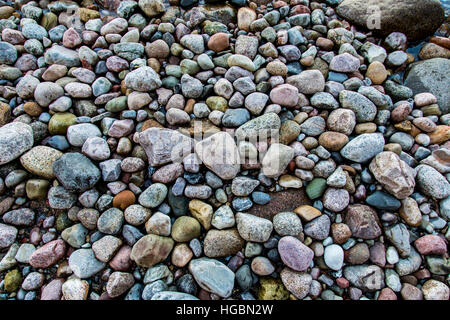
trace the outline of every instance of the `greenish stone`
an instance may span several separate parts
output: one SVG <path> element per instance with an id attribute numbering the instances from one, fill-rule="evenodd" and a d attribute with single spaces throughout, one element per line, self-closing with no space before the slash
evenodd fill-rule
<path id="1" fill-rule="evenodd" d="M 446 276 L 450 273 L 450 259 L 442 256 L 427 256 L 426 259 L 426 264 L 430 272 L 434 274 Z"/>
<path id="2" fill-rule="evenodd" d="M 15 269 L 7 273 L 4 279 L 4 290 L 10 293 L 15 292 L 20 286 L 22 282 L 22 276 L 19 270 Z"/>
<path id="3" fill-rule="evenodd" d="M 423 107 L 420 109 L 425 117 L 434 115 L 436 116 L 440 116 L 442 113 L 438 104 L 433 104 Z"/>
<path id="4" fill-rule="evenodd" d="M 47 30 L 49 30 L 56 26 L 58 23 L 58 19 L 57 15 L 52 12 L 48 12 L 44 14 L 41 19 L 40 24 L 43 27 Z"/>
<path id="5" fill-rule="evenodd" d="M 215 65 L 220 67 L 227 68 L 229 67 L 227 62 L 229 57 L 233 54 L 230 53 L 229 53 L 222 55 L 213 59 L 213 61 Z"/>
<path id="6" fill-rule="evenodd" d="M 321 197 L 324 192 L 326 188 L 326 179 L 322 178 L 316 178 L 309 182 L 306 188 L 306 192 L 309 198 L 313 200 L 318 198 Z"/>
<path id="7" fill-rule="evenodd" d="M 123 96 L 112 99 L 106 103 L 105 108 L 107 111 L 116 113 L 125 110 L 127 107 L 127 96 Z"/>
<path id="8" fill-rule="evenodd" d="M 258 300 L 285 300 L 289 299 L 289 292 L 284 286 L 280 279 L 266 278 L 260 278 L 260 288 L 258 292 Z"/>
<path id="9" fill-rule="evenodd" d="M 200 68 L 197 63 L 198 62 L 188 59 L 183 59 L 180 64 L 180 69 L 182 74 L 186 74 L 193 75 L 197 74 L 200 70 Z"/>
<path id="10" fill-rule="evenodd" d="M 187 242 L 201 235 L 201 226 L 199 222 L 195 218 L 187 216 L 182 216 L 177 218 L 175 222 L 173 223 L 171 232 L 171 236 L 175 241 L 180 242 Z"/>
<path id="11" fill-rule="evenodd" d="M 219 32 L 227 33 L 228 30 L 226 25 L 216 21 L 207 21 L 204 23 L 203 32 L 211 36 L 212 35 L 216 33 L 221 33 Z"/>
<path id="12" fill-rule="evenodd" d="M 47 194 L 49 187 L 49 181 L 42 179 L 31 179 L 27 181 L 26 186 L 26 193 L 28 198 L 32 200 L 44 200 L 47 198 Z"/>
<path id="13" fill-rule="evenodd" d="M 169 76 L 162 79 L 162 86 L 166 88 L 171 89 L 175 87 L 179 84 L 179 80 L 175 77 L 173 76 Z"/>
<path id="14" fill-rule="evenodd" d="M 277 35 L 275 29 L 271 27 L 266 27 L 261 33 L 261 37 L 267 41 L 270 42 L 274 42 L 276 39 Z"/>
<path id="15" fill-rule="evenodd" d="M 173 76 L 181 79 L 182 73 L 180 66 L 176 65 L 167 65 L 165 69 L 167 75 L 169 76 Z"/>
<path id="16" fill-rule="evenodd" d="M 50 120 L 48 126 L 49 133 L 52 135 L 66 135 L 66 134 L 68 127 L 76 123 L 76 117 L 75 115 L 71 113 L 66 112 L 64 113 L 55 113 Z"/>
<path id="17" fill-rule="evenodd" d="M 211 96 L 213 97 L 209 97 L 206 99 L 206 103 L 211 110 L 216 110 L 224 112 L 226 111 L 228 104 L 227 106 L 227 101 L 225 98 L 218 96 Z"/>
<path id="18" fill-rule="evenodd" d="M 72 225 L 72 223 L 68 216 L 69 215 L 65 212 L 63 212 L 59 214 L 56 220 L 55 224 L 57 231 L 61 232 Z"/>

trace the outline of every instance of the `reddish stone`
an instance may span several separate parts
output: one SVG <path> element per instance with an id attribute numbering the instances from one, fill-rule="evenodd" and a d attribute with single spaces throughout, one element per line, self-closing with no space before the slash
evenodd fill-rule
<path id="1" fill-rule="evenodd" d="M 342 278 L 337 278 L 336 281 L 337 285 L 341 288 L 344 289 L 349 287 L 349 281 L 347 279 L 340 277 Z"/>
<path id="2" fill-rule="evenodd" d="M 309 266 L 314 256 L 314 252 L 310 248 L 305 245 L 299 240 L 291 236 L 284 236 L 278 243 L 278 251 L 281 258 L 285 265 L 297 271 L 302 271 L 306 270 Z"/>
<path id="3" fill-rule="evenodd" d="M 64 282 L 64 279 L 54 279 L 42 288 L 41 296 L 40 299 L 43 300 L 60 300 L 62 295 L 62 286 Z"/>
<path id="4" fill-rule="evenodd" d="M 109 70 L 116 72 L 121 72 L 121 71 L 129 69 L 129 65 L 128 61 L 117 56 L 110 56 L 106 61 L 106 65 Z"/>
<path id="5" fill-rule="evenodd" d="M 81 44 L 82 42 L 82 40 L 80 36 L 76 30 L 72 28 L 68 28 L 64 33 L 63 38 L 63 45 L 67 48 L 74 48 Z"/>
<path id="6" fill-rule="evenodd" d="M 66 243 L 62 240 L 54 240 L 37 249 L 31 256 L 29 262 L 30 265 L 35 268 L 47 268 L 55 264 L 64 257 L 66 250 Z"/>
<path id="7" fill-rule="evenodd" d="M 130 269 L 131 263 L 130 256 L 132 248 L 126 245 L 121 247 L 109 263 L 110 267 L 117 271 L 126 271 Z"/>
<path id="8" fill-rule="evenodd" d="M 113 206 L 122 210 L 124 210 L 129 206 L 135 203 L 136 199 L 134 193 L 129 190 L 125 190 L 120 192 L 113 198 Z"/>
<path id="9" fill-rule="evenodd" d="M 216 52 L 219 52 L 224 50 L 228 48 L 229 46 L 229 39 L 228 34 L 224 33 L 217 33 L 212 36 L 211 37 L 208 42 L 208 48 Z"/>
<path id="10" fill-rule="evenodd" d="M 392 289 L 388 288 L 383 288 L 380 292 L 379 297 L 378 295 L 378 300 L 397 300 L 397 297 L 395 293 Z"/>
<path id="11" fill-rule="evenodd" d="M 447 246 L 445 241 L 440 237 L 436 235 L 425 235 L 414 242 L 415 246 L 419 252 L 423 255 L 433 255 L 431 254 L 440 255 L 445 254 L 447 251 Z"/>
<path id="12" fill-rule="evenodd" d="M 364 239 L 373 239 L 377 238 L 381 235 L 381 231 L 380 222 L 377 213 L 370 207 L 366 205 L 356 204 L 354 205 L 349 205 L 346 212 L 345 217 L 345 224 L 347 224 L 352 232 L 352 236 Z"/>
<path id="13" fill-rule="evenodd" d="M 164 166 L 155 171 L 152 176 L 152 181 L 155 182 L 168 183 L 174 181 L 184 173 L 184 169 L 182 164 L 178 163 L 173 163 Z"/>

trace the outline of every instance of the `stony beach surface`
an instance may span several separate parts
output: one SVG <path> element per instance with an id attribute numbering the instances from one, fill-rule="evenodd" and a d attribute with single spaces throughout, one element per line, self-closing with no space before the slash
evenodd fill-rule
<path id="1" fill-rule="evenodd" d="M 438 0 L 328 0 L 244 1 L 150 0 L 0 1 L 0 300 L 230 300 L 449 300 L 450 266 L 448 243 L 450 239 L 450 57 L 449 18 Z"/>

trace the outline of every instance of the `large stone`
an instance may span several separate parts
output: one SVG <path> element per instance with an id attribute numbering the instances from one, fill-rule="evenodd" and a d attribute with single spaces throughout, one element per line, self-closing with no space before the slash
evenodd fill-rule
<path id="1" fill-rule="evenodd" d="M 131 260 L 135 261 L 137 265 L 148 268 L 166 259 L 174 246 L 174 242 L 171 238 L 159 236 L 154 234 L 150 234 L 143 237 L 136 242 L 133 247 L 130 256 Z"/>
<path id="2" fill-rule="evenodd" d="M 240 167 L 240 156 L 236 145 L 232 137 L 227 132 L 219 132 L 199 142 L 195 146 L 195 151 L 201 161 L 211 170 L 221 178 L 226 180 L 233 179 L 239 171 Z"/>
<path id="3" fill-rule="evenodd" d="M 171 162 L 177 162 L 182 160 L 186 156 L 190 154 L 192 149 L 193 143 L 191 138 L 174 130 L 163 128 L 149 128 L 138 135 L 137 141 L 144 149 L 147 155 L 150 166 L 159 166 Z"/>
<path id="4" fill-rule="evenodd" d="M 284 264 L 296 271 L 305 271 L 309 267 L 314 256 L 314 252 L 310 248 L 305 245 L 299 240 L 292 236 L 285 236 L 279 240 L 278 245 L 278 251 L 282 260 Z"/>
<path id="5" fill-rule="evenodd" d="M 87 157 L 79 153 L 66 153 L 55 161 L 53 164 L 53 172 L 58 180 L 67 190 L 83 192 L 91 188 L 100 180 L 101 172 Z"/>
<path id="6" fill-rule="evenodd" d="M 352 232 L 352 236 L 364 239 L 374 239 L 380 236 L 382 232 L 381 231 L 380 222 L 377 213 L 370 207 L 365 205 L 357 204 L 352 205 L 348 205 L 344 220 L 345 224 L 347 224 Z"/>
<path id="7" fill-rule="evenodd" d="M 404 199 L 413 193 L 415 185 L 415 171 L 406 163 L 400 159 L 398 155 L 393 152 L 388 151 L 382 152 L 375 156 L 375 157 L 370 164 L 369 167 L 378 182 L 381 183 L 386 190 L 399 199 Z"/>
<path id="8" fill-rule="evenodd" d="M 27 124 L 20 122 L 13 122 L 0 127 L 0 165 L 5 164 L 17 158 L 32 147 L 34 142 L 33 133 L 32 127 Z"/>
<path id="9" fill-rule="evenodd" d="M 402 32 L 412 41 L 422 39 L 429 35 L 433 34 L 436 29 L 440 27 L 444 20 L 444 11 L 441 6 L 440 1 L 436 0 L 422 0 L 424 1 L 408 0 L 399 1 L 393 0 L 344 0 L 337 8 L 337 13 L 349 21 L 365 28 L 372 29 L 376 32 L 384 36 L 394 32 Z"/>
<path id="10" fill-rule="evenodd" d="M 243 248 L 245 242 L 240 236 L 236 229 L 229 229 L 225 230 L 210 230 L 206 235 L 204 239 L 204 252 L 206 256 L 211 258 L 224 257 L 230 256 L 235 254 Z"/>
<path id="11" fill-rule="evenodd" d="M 58 150 L 45 146 L 36 146 L 26 153 L 20 157 L 20 161 L 24 168 L 33 174 L 46 178 L 50 179 L 54 178 L 53 168 L 52 165 L 57 159 L 64 154 Z"/>
<path id="12" fill-rule="evenodd" d="M 231 295 L 234 285 L 235 275 L 227 266 L 216 260 L 207 258 L 193 259 L 189 264 L 189 270 L 192 275 L 201 288 L 225 298 Z"/>
<path id="13" fill-rule="evenodd" d="M 406 75 L 404 84 L 412 90 L 414 95 L 425 92 L 429 92 L 435 95 L 438 101 L 439 106 L 443 113 L 447 113 L 450 112 L 450 60 L 442 58 L 435 58 L 411 64 L 404 75 Z"/>
<path id="14" fill-rule="evenodd" d="M 151 91 L 160 87 L 162 83 L 158 74 L 150 67 L 144 66 L 132 71 L 126 75 L 125 79 L 125 83 L 126 87 L 137 91 L 146 92 Z"/>
<path id="15" fill-rule="evenodd" d="M 236 214 L 237 229 L 241 237 L 247 241 L 256 242 L 264 242 L 268 240 L 270 236 L 273 229 L 272 221 L 266 219 L 249 214 L 240 212 Z"/>
<path id="16" fill-rule="evenodd" d="M 426 165 L 420 165 L 416 168 L 417 172 L 417 182 L 420 189 L 427 195 L 432 197 L 436 199 L 444 199 L 450 195 L 450 185 L 446 178 L 435 169 L 433 167 Z"/>
<path id="17" fill-rule="evenodd" d="M 379 290 L 384 287 L 384 274 L 383 270 L 379 267 L 375 265 L 360 265 L 356 266 L 349 266 L 344 268 L 344 277 L 354 286 L 364 291 L 370 291 L 368 292 Z"/>
<path id="18" fill-rule="evenodd" d="M 362 163 L 367 161 L 371 159 L 376 155 L 383 151 L 384 146 L 385 142 L 383 137 L 384 136 L 378 133 L 365 133 L 358 136 L 350 141 L 342 148 L 340 152 L 343 157 L 347 159 L 355 162 Z"/>

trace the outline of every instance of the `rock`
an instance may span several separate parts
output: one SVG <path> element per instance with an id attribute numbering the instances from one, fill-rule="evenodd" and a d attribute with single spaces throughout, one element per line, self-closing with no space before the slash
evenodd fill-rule
<path id="1" fill-rule="evenodd" d="M 49 147 L 43 146 L 36 146 L 26 153 L 20 157 L 20 161 L 24 168 L 31 172 L 31 173 L 45 178 L 50 179 L 55 178 L 52 165 L 57 159 L 63 155 L 63 153 L 55 149 Z"/>
<path id="2" fill-rule="evenodd" d="M 431 93 L 438 98 L 437 99 L 440 108 L 444 113 L 448 113 L 450 110 L 450 100 L 448 86 L 450 78 L 450 62 L 448 59 L 440 58 L 435 58 L 411 64 L 407 71 L 404 83 L 407 87 L 411 88 L 414 95 L 425 92 Z"/>
<path id="3" fill-rule="evenodd" d="M 377 109 L 374 103 L 363 95 L 353 91 L 343 90 L 339 92 L 339 100 L 342 107 L 354 111 L 356 118 L 357 122 L 369 122 L 374 120 L 377 112 Z"/>
<path id="4" fill-rule="evenodd" d="M 445 283 L 435 280 L 432 279 L 427 281 L 423 284 L 422 290 L 425 300 L 447 300 L 448 302 L 450 292 L 449 288 Z"/>
<path id="5" fill-rule="evenodd" d="M 444 11 L 438 1 L 431 0 L 422 2 L 419 6 L 416 1 L 410 0 L 404 1 L 400 3 L 392 0 L 386 0 L 381 7 L 376 0 L 363 1 L 359 0 L 344 0 L 337 8 L 336 12 L 342 17 L 358 25 L 369 29 L 373 29 L 376 32 L 386 36 L 395 31 L 404 33 L 410 41 L 420 40 L 433 33 L 442 23 L 444 19 Z M 374 12 L 369 9 L 374 7 L 376 6 L 379 20 L 374 21 L 370 20 L 370 16 Z"/>
<path id="6" fill-rule="evenodd" d="M 125 85 L 129 88 L 137 91 L 146 92 L 154 90 L 160 87 L 162 84 L 158 74 L 150 67 L 143 66 L 132 71 L 126 75 L 125 80 Z"/>
<path id="7" fill-rule="evenodd" d="M 35 268 L 47 268 L 57 263 L 61 259 L 63 258 L 66 252 L 66 246 L 64 240 L 56 240 L 49 242 L 41 247 L 34 251 L 29 260 L 30 265 Z"/>
<path id="8" fill-rule="evenodd" d="M 83 279 L 89 278 L 94 275 L 100 271 L 105 267 L 105 263 L 98 261 L 92 249 L 80 249 L 75 251 L 70 255 L 69 260 L 69 265 L 71 269 L 78 278 Z"/>
<path id="9" fill-rule="evenodd" d="M 292 85 L 297 88 L 300 93 L 307 94 L 312 94 L 323 91 L 325 86 L 325 80 L 321 72 L 317 70 L 306 70 L 297 75 L 290 76 L 286 80 L 287 84 Z"/>
<path id="10" fill-rule="evenodd" d="M 348 266 L 343 269 L 344 277 L 354 286 L 364 291 L 368 291 L 369 292 L 379 290 L 385 286 L 384 279 L 384 275 L 383 271 L 380 267 L 373 265 L 361 265 L 359 266 Z"/>
<path id="11" fill-rule="evenodd" d="M 270 177 L 277 177 L 283 173 L 287 166 L 294 156 L 294 149 L 282 144 L 275 143 L 272 144 L 262 160 L 262 172 L 265 176 Z"/>
<path id="12" fill-rule="evenodd" d="M 409 257 L 411 250 L 410 241 L 410 237 L 409 232 L 407 228 L 404 224 L 399 223 L 389 227 L 385 228 L 385 234 L 387 239 L 396 247 L 398 252 L 399 252 L 401 257 Z"/>
<path id="13" fill-rule="evenodd" d="M 344 220 L 345 224 L 347 224 L 352 232 L 353 236 L 364 239 L 375 239 L 381 235 L 381 231 L 379 219 L 375 211 L 371 207 L 364 205 L 357 204 L 353 205 L 348 205 Z"/>
<path id="14" fill-rule="evenodd" d="M 188 137 L 182 134 L 177 131 L 163 128 L 150 128 L 140 133 L 137 140 L 144 149 L 148 158 L 149 164 L 152 166 L 159 166 L 168 163 L 172 161 L 177 162 L 186 156 L 191 153 L 192 145 L 192 140 Z"/>
<path id="15" fill-rule="evenodd" d="M 378 153 L 370 164 L 369 167 L 378 182 L 381 183 L 386 190 L 399 199 L 404 199 L 414 192 L 415 182 L 415 173 L 413 169 L 408 166 L 405 162 L 400 159 L 398 155 L 389 151 Z"/>
<path id="16" fill-rule="evenodd" d="M 408 197 L 401 201 L 401 207 L 399 211 L 400 216 L 408 225 L 416 227 L 420 225 L 422 221 L 422 215 L 420 211 L 419 207 L 417 203 L 413 198 Z"/>
<path id="17" fill-rule="evenodd" d="M 56 177 L 66 190 L 82 192 L 91 188 L 100 180 L 100 170 L 85 156 L 79 153 L 66 153 L 55 161 L 53 164 L 53 171 Z"/>
<path id="18" fill-rule="evenodd" d="M 326 265 L 331 269 L 336 271 L 341 269 L 343 265 L 344 259 L 344 253 L 343 249 L 339 245 L 333 244 L 331 244 L 325 248 L 324 255 L 324 260 Z"/>
<path id="19" fill-rule="evenodd" d="M 275 279 L 267 277 L 260 279 L 260 287 L 258 293 L 258 299 L 263 300 L 287 300 L 289 297 L 289 292 L 283 284 L 283 282 L 278 279 Z M 292 289 L 298 288 L 294 282 Z M 305 288 L 301 291 L 307 291 Z"/>
<path id="20" fill-rule="evenodd" d="M 121 272 L 113 272 L 110 276 L 108 280 L 108 282 L 106 286 L 106 290 L 109 296 L 113 298 L 120 296 L 133 286 L 133 285 L 135 281 L 133 275 L 129 273 Z"/>
<path id="21" fill-rule="evenodd" d="M 151 300 L 199 300 L 198 298 L 192 295 L 185 293 L 170 291 L 161 291 L 156 293 L 152 296 Z"/>
<path id="22" fill-rule="evenodd" d="M 447 246 L 445 241 L 440 237 L 436 235 L 426 235 L 421 237 L 414 241 L 414 244 L 420 254 L 425 255 L 444 255 L 447 251 Z"/>
<path id="23" fill-rule="evenodd" d="M 350 199 L 350 196 L 347 190 L 343 189 L 328 188 L 324 194 L 323 197 L 323 201 L 324 207 L 331 211 L 335 212 L 339 212 L 345 209 L 349 203 Z"/>
<path id="24" fill-rule="evenodd" d="M 200 160 L 211 170 L 221 178 L 227 180 L 233 179 L 239 171 L 240 167 L 240 156 L 236 144 L 230 135 L 224 132 L 219 132 L 199 142 L 195 146 L 195 151 Z"/>
<path id="25" fill-rule="evenodd" d="M 426 165 L 420 165 L 416 168 L 417 174 L 416 179 L 419 187 L 425 194 L 432 197 L 436 199 L 443 199 L 449 196 L 450 192 L 450 185 L 443 175 L 440 174 L 437 170 L 430 166 Z"/>
<path id="26" fill-rule="evenodd" d="M 292 270 L 288 268 L 285 268 L 281 271 L 280 276 L 282 281 L 287 290 L 293 294 L 297 299 L 303 299 L 308 295 L 312 281 L 312 278 L 310 274 L 303 272 L 297 272 Z"/>
<path id="27" fill-rule="evenodd" d="M 340 152 L 343 157 L 347 159 L 355 162 L 362 163 L 366 162 L 371 159 L 376 155 L 383 151 L 384 145 L 385 144 L 383 136 L 381 134 L 373 133 L 367 133 L 356 136 L 358 137 L 351 140 L 342 148 Z"/>
<path id="28" fill-rule="evenodd" d="M 53 45 L 52 47 L 45 52 L 44 59 L 46 64 L 51 65 L 56 64 L 63 65 L 69 67 L 75 67 L 80 65 L 80 59 L 77 51 L 66 48 L 62 46 L 57 45 Z"/>
<path id="29" fill-rule="evenodd" d="M 281 125 L 280 119 L 277 114 L 273 113 L 267 113 L 251 120 L 247 122 L 241 126 L 235 131 L 235 135 L 239 141 L 245 140 L 247 138 L 254 139 L 258 136 L 262 135 L 268 137 L 277 135 Z"/>
<path id="30" fill-rule="evenodd" d="M 334 56 L 330 63 L 330 67 L 329 65 L 330 70 L 338 72 L 348 73 L 357 71 L 360 67 L 360 63 L 359 59 L 348 53 L 345 53 Z"/>
<path id="31" fill-rule="evenodd" d="M 175 241 L 180 242 L 187 242 L 199 236 L 201 231 L 201 227 L 199 222 L 194 218 L 186 216 L 181 216 L 173 223 L 172 227 L 171 236 Z"/>
<path id="32" fill-rule="evenodd" d="M 399 209 L 401 205 L 400 201 L 398 200 L 394 197 L 384 192 L 380 191 L 375 191 L 373 194 L 369 195 L 366 199 L 366 203 L 370 205 L 379 209 L 386 210 L 390 210 L 390 211 Z"/>
<path id="33" fill-rule="evenodd" d="M 299 217 L 295 213 L 291 212 L 280 212 L 273 217 L 273 226 L 275 230 L 279 235 L 284 236 L 296 236 L 301 233 L 303 229 L 301 221 Z"/>
<path id="34" fill-rule="evenodd" d="M 87 281 L 78 279 L 77 278 L 73 278 L 66 281 L 62 286 L 62 293 L 64 297 L 65 300 L 86 300 L 88 295 L 89 288 L 89 284 Z"/>
<path id="35" fill-rule="evenodd" d="M 18 232 L 18 231 L 15 227 L 4 224 L 0 224 L 0 248 L 7 248 L 11 246 L 14 242 L 17 236 Z"/>
<path id="36" fill-rule="evenodd" d="M 135 261 L 137 265 L 148 268 L 166 259 L 172 250 L 174 242 L 171 238 L 151 234 L 143 237 L 136 242 L 133 247 L 130 256 L 131 260 Z"/>
<path id="37" fill-rule="evenodd" d="M 331 224 L 329 217 L 326 215 L 322 215 L 312 220 L 304 226 L 304 233 L 309 236 L 315 239 L 319 240 L 323 240 L 328 236 L 330 228 L 330 224 Z"/>
<path id="38" fill-rule="evenodd" d="M 277 85 L 274 89 L 271 90 L 270 95 L 270 99 L 273 103 L 288 107 L 294 107 L 297 105 L 298 101 L 298 89 L 292 85 L 288 84 Z"/>
<path id="39" fill-rule="evenodd" d="M 20 122 L 13 122 L 0 127 L 0 165 L 3 165 L 17 158 L 27 151 L 32 148 L 34 142 L 33 131 L 32 127 L 24 123 Z"/>
<path id="40" fill-rule="evenodd" d="M 309 267 L 314 256 L 314 254 L 312 250 L 306 246 L 298 239 L 291 236 L 285 236 L 279 240 L 278 245 L 278 251 L 282 260 L 284 264 L 296 271 L 304 271 Z"/>
<path id="41" fill-rule="evenodd" d="M 193 259 L 189 264 L 189 270 L 200 287 L 221 297 L 227 298 L 231 295 L 234 284 L 235 275 L 229 268 L 219 261 L 207 258 Z"/>
<path id="42" fill-rule="evenodd" d="M 158 183 L 154 183 L 141 193 L 138 199 L 139 204 L 140 204 L 145 207 L 152 208 L 154 208 L 158 206 L 163 202 L 167 195 L 168 190 L 166 186 L 164 184 Z"/>
<path id="43" fill-rule="evenodd" d="M 204 241 L 204 252 L 207 257 L 211 258 L 224 257 L 236 254 L 239 251 L 243 248 L 245 242 L 240 236 L 236 229 L 230 229 L 226 230 L 210 230 L 206 235 Z"/>
<path id="44" fill-rule="evenodd" d="M 240 235 L 243 239 L 247 241 L 258 242 L 264 242 L 268 240 L 272 231 L 273 227 L 271 221 L 266 219 L 255 216 L 250 214 L 240 212 L 236 214 L 237 229 Z"/>

